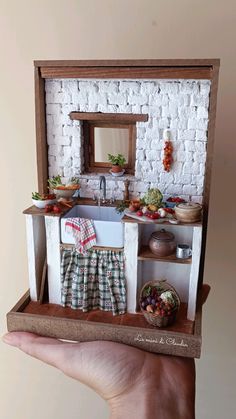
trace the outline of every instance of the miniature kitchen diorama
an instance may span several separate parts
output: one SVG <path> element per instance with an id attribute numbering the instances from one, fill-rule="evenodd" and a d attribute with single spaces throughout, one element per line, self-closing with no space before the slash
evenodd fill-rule
<path id="1" fill-rule="evenodd" d="M 17 330 L 32 331 L 42 335 L 78 341 L 99 340 L 113 340 L 155 352 L 199 358 L 201 350 L 201 308 L 197 304 L 197 297 L 203 281 L 211 171 L 219 64 L 218 59 L 200 60 L 128 60 L 74 61 L 35 61 L 35 90 L 38 187 L 32 194 L 32 205 L 24 211 L 26 220 L 29 280 L 29 290 L 7 315 L 9 331 Z"/>

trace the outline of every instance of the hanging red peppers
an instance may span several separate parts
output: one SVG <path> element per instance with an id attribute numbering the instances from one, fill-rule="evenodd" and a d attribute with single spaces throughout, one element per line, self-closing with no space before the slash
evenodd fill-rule
<path id="1" fill-rule="evenodd" d="M 173 148 L 172 144 L 170 140 L 170 131 L 168 130 L 164 130 L 163 136 L 165 141 L 164 150 L 164 157 L 162 163 L 163 161 L 164 170 L 168 172 L 170 171 L 171 165 L 173 161 L 172 152 L 173 152 Z"/>

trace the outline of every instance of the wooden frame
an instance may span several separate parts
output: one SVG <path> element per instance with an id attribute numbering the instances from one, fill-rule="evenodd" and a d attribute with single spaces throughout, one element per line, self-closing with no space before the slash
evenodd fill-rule
<path id="1" fill-rule="evenodd" d="M 95 162 L 95 147 L 94 128 L 98 127 L 111 128 L 127 128 L 129 131 L 128 162 L 124 166 L 127 174 L 134 174 L 136 153 L 136 122 L 146 122 L 148 119 L 148 115 L 144 114 L 105 113 L 97 112 L 71 112 L 69 115 L 72 120 L 78 120 L 83 122 L 84 157 L 85 165 L 85 172 L 103 172 L 108 170 L 111 166 L 111 164 L 106 162 Z"/>
<path id="2" fill-rule="evenodd" d="M 219 59 L 201 59 L 193 60 L 123 60 L 39 61 L 35 61 L 35 104 L 36 126 L 38 187 L 40 193 L 47 192 L 48 166 L 45 101 L 45 79 L 64 78 L 138 79 L 158 79 L 207 79 L 211 81 L 208 133 L 207 154 L 203 203 L 204 207 L 201 250 L 198 286 L 201 287 L 204 276 L 204 264 L 207 230 L 211 174 L 215 125 L 217 92 L 219 68 Z M 133 345 L 154 352 L 173 354 L 182 356 L 199 357 L 201 345 L 201 311 L 197 310 L 193 334 L 189 335 L 159 330 L 153 335 L 143 329 L 140 330 L 141 337 L 134 340 L 137 335 L 137 327 L 134 334 L 133 327 L 108 325 L 101 322 L 94 323 L 82 320 L 73 320 L 65 316 L 55 317 L 38 314 L 31 314 L 27 311 L 30 304 L 30 299 L 27 293 L 8 315 L 8 330 L 18 330 L 33 331 L 45 335 L 77 340 L 99 339 L 113 340 Z M 157 345 L 157 340 L 163 336 L 174 344 Z M 186 338 L 188 347 L 184 346 Z M 75 112 L 72 118 L 76 119 Z M 173 342 L 177 342 L 176 346 Z"/>

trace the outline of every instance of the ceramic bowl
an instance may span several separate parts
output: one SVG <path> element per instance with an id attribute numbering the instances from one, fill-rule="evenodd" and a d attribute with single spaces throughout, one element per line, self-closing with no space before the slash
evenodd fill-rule
<path id="1" fill-rule="evenodd" d="M 34 204 L 37 208 L 44 209 L 46 205 L 51 205 L 55 203 L 56 203 L 56 199 L 37 200 L 33 199 L 32 198 L 33 206 Z"/>
<path id="2" fill-rule="evenodd" d="M 68 200 L 72 198 L 72 197 L 78 189 L 80 189 L 79 185 L 77 189 L 55 189 L 54 188 L 53 193 L 56 195 L 57 199 L 62 198 L 64 198 Z"/>

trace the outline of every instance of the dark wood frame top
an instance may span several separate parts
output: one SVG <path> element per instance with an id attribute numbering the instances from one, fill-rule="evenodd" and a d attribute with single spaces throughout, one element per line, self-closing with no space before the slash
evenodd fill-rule
<path id="1" fill-rule="evenodd" d="M 118 78 L 129 79 L 145 78 L 154 79 L 158 78 L 179 79 L 209 79 L 211 83 L 209 110 L 208 139 L 205 181 L 203 203 L 204 207 L 203 224 L 203 233 L 199 283 L 201 285 L 203 278 L 204 261 L 205 253 L 207 224 L 208 218 L 208 210 L 210 191 L 215 125 L 218 81 L 220 59 L 188 59 L 156 60 L 99 60 L 37 61 L 34 62 L 35 70 L 35 103 L 36 125 L 37 160 L 38 182 L 38 189 L 40 193 L 47 192 L 48 166 L 48 156 L 46 132 L 45 97 L 45 79 L 68 78 L 99 78 L 114 79 Z"/>

